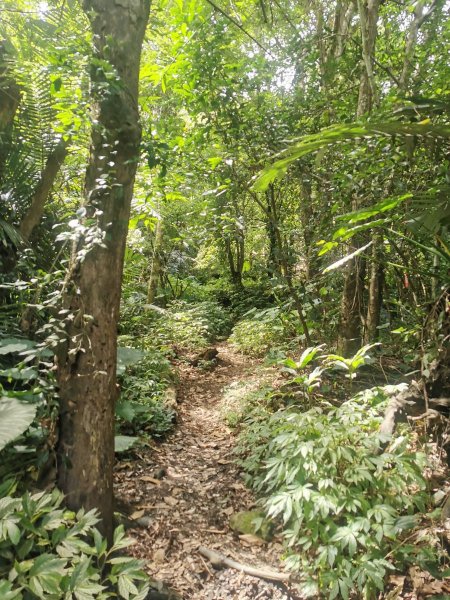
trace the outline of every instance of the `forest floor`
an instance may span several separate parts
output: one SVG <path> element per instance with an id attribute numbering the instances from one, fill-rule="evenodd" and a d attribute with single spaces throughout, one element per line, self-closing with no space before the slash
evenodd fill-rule
<path id="1" fill-rule="evenodd" d="M 128 531 L 136 543 L 130 548 L 132 553 L 145 561 L 149 574 L 158 581 L 163 581 L 178 594 L 173 598 L 204 600 L 283 600 L 300 598 L 282 583 L 269 582 L 232 569 L 215 570 L 209 561 L 198 552 L 200 545 L 216 551 L 240 563 L 263 569 L 282 571 L 280 560 L 282 547 L 278 539 L 266 544 L 254 536 L 238 535 L 231 530 L 229 523 L 231 514 L 255 508 L 255 499 L 244 484 L 238 468 L 233 461 L 234 433 L 225 425 L 224 416 L 230 396 L 253 389 L 275 377 L 274 370 L 262 366 L 261 361 L 252 360 L 233 351 L 225 342 L 217 346 L 219 353 L 217 366 L 209 372 L 180 362 L 179 402 L 177 424 L 173 433 L 163 443 L 156 443 L 138 453 L 137 459 L 117 463 L 115 495 L 128 505 L 132 518 L 147 518 L 147 526 Z"/>

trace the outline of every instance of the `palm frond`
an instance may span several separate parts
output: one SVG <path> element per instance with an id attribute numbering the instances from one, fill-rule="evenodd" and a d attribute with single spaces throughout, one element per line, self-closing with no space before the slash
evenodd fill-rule
<path id="1" fill-rule="evenodd" d="M 450 125 L 434 124 L 426 121 L 419 123 L 409 123 L 393 122 L 374 124 L 360 124 L 338 125 L 327 128 L 315 134 L 305 136 L 278 154 L 278 159 L 272 164 L 263 169 L 253 184 L 253 190 L 258 191 L 265 191 L 273 181 L 284 176 L 289 166 L 300 158 L 325 147 L 354 140 L 362 140 L 377 137 L 387 137 L 398 136 L 402 138 L 406 138 L 415 136 L 433 139 L 450 139 Z"/>

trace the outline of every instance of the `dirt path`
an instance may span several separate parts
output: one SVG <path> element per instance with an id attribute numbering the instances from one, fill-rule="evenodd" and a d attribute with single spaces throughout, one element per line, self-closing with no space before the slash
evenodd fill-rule
<path id="1" fill-rule="evenodd" d="M 215 571 L 207 561 L 200 556 L 197 550 L 200 545 L 216 550 L 242 563 L 280 570 L 281 545 L 276 542 L 261 545 L 239 538 L 229 529 L 229 518 L 232 513 L 254 507 L 254 498 L 244 486 L 238 470 L 232 461 L 234 437 L 223 421 L 224 390 L 239 387 L 243 381 L 248 386 L 256 385 L 258 379 L 268 375 L 260 372 L 258 363 L 234 352 L 224 343 L 219 348 L 219 364 L 211 373 L 194 367 L 181 367 L 180 404 L 177 430 L 164 442 L 141 453 L 138 462 L 125 462 L 118 465 L 117 473 L 116 494 L 133 506 L 134 518 L 148 516 L 148 527 L 129 531 L 137 543 L 132 548 L 132 553 L 146 561 L 148 571 L 155 579 L 164 581 L 184 599 L 233 600 L 258 600 L 263 599 L 286 600 L 293 597 L 282 584 L 277 585 L 230 570 Z"/>

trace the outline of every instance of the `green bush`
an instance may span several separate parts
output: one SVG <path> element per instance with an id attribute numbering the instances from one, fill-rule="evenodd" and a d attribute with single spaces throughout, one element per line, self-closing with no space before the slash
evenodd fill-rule
<path id="1" fill-rule="evenodd" d="M 7 496 L 0 499 L 0 597 L 4 600 L 55 600 L 71 598 L 78 600 L 117 598 L 142 600 L 146 597 L 149 587 L 146 576 L 139 561 L 119 553 L 131 543 L 125 538 L 122 526 L 115 530 L 113 546 L 107 550 L 107 543 L 95 527 L 99 520 L 95 510 L 75 513 L 62 507 L 63 495 L 56 490 L 51 493 L 27 494 L 18 498 Z"/>
<path id="2" fill-rule="evenodd" d="M 417 526 L 420 518 L 416 512 L 426 510 L 428 496 L 422 472 L 426 463 L 425 455 L 409 450 L 410 438 L 408 433 L 398 436 L 383 450 L 378 432 L 382 411 L 385 406 L 385 397 L 380 389 L 361 394 L 337 408 L 325 412 L 317 407 L 304 412 L 293 408 L 276 412 L 267 419 L 267 414 L 253 417 L 241 435 L 240 446 L 241 464 L 246 472 L 248 481 L 262 496 L 268 516 L 280 519 L 286 547 L 286 562 L 289 569 L 307 575 L 302 585 L 302 592 L 312 595 L 322 593 L 331 599 L 338 597 L 349 598 L 351 592 L 356 590 L 373 599 L 377 591 L 383 589 L 386 571 L 408 563 L 426 565 L 437 560 L 437 553 L 426 543 L 409 544 L 404 532 Z"/>
<path id="3" fill-rule="evenodd" d="M 142 351 L 131 348 L 120 348 L 121 352 L 123 369 L 121 373 L 121 396 L 116 405 L 116 413 L 120 432 L 130 434 L 146 434 L 155 437 L 160 437 L 164 435 L 173 427 L 174 419 L 174 410 L 164 404 L 165 391 L 174 378 L 171 364 L 163 352 L 155 349 Z M 131 363 L 126 362 L 124 353 L 125 349 L 131 358 L 135 355 L 137 358 Z"/>
<path id="4" fill-rule="evenodd" d="M 23 336 L 16 335 L 4 337 L 0 335 L 0 482 L 13 474 L 25 489 L 31 480 L 37 480 L 40 471 L 49 460 L 49 447 L 48 438 L 55 432 L 58 409 L 55 376 L 52 367 L 52 352 L 42 344 L 29 340 Z"/>
<path id="5" fill-rule="evenodd" d="M 275 347 L 287 347 L 289 339 L 293 337 L 289 316 L 283 314 L 280 308 L 276 307 L 262 310 L 252 309 L 245 314 L 243 319 L 236 324 L 233 329 L 229 340 L 232 345 L 244 354 L 257 357 L 264 356 L 267 352 Z"/>
<path id="6" fill-rule="evenodd" d="M 171 303 L 166 312 L 159 320 L 155 328 L 155 333 L 161 344 L 174 345 L 181 349 L 192 350 L 199 350 L 206 347 L 215 340 L 226 337 L 231 328 L 231 320 L 226 310 L 216 302 L 207 301 L 196 304 L 192 304 L 178 300 Z"/>

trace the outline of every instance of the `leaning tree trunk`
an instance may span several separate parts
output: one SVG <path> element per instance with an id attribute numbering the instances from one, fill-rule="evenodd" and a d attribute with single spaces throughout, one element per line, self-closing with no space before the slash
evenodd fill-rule
<path id="1" fill-rule="evenodd" d="M 84 0 L 83 7 L 90 21 L 93 33 L 94 55 L 91 72 L 93 122 L 91 152 L 86 176 L 84 208 L 86 221 L 80 227 L 80 238 L 75 248 L 65 287 L 64 308 L 69 311 L 65 322 L 67 335 L 58 352 L 57 371 L 60 394 L 60 412 L 58 458 L 58 484 L 66 495 L 68 506 L 74 509 L 98 507 L 101 513 L 103 533 L 111 540 L 113 523 L 114 408 L 117 393 L 116 376 L 117 328 L 124 254 L 134 179 L 138 160 L 141 135 L 138 110 L 138 85 L 141 48 L 148 18 L 150 0 Z"/>
<path id="2" fill-rule="evenodd" d="M 40 222 L 44 213 L 45 205 L 57 176 L 66 157 L 67 153 L 67 142 L 63 140 L 59 142 L 49 155 L 39 181 L 35 189 L 31 200 L 31 204 L 20 225 L 19 229 L 24 241 L 28 241 L 34 229 Z"/>

